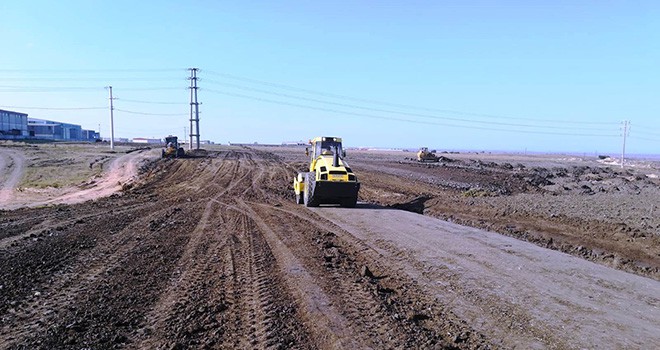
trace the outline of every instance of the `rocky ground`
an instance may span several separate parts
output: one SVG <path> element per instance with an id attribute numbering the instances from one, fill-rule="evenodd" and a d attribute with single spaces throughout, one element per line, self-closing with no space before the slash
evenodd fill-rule
<path id="1" fill-rule="evenodd" d="M 306 167 L 302 149 L 224 147 L 198 158 L 153 161 L 141 167 L 139 180 L 112 196 L 74 205 L 61 204 L 0 211 L 0 348 L 31 349 L 129 348 L 162 349 L 207 348 L 438 348 L 479 349 L 507 347 L 507 342 L 491 337 L 424 290 L 413 277 L 382 262 L 379 255 L 339 227 L 294 203 L 290 182 L 296 172 Z M 359 200 L 381 206 L 398 208 L 504 234 L 653 279 L 659 280 L 660 238 L 658 179 L 651 176 L 656 169 L 624 170 L 596 163 L 585 166 L 540 166 L 479 159 L 462 155 L 449 155 L 437 164 L 419 164 L 400 154 L 386 154 L 357 151 L 349 154 L 349 160 L 363 185 Z"/>
<path id="2" fill-rule="evenodd" d="M 486 229 L 574 255 L 609 266 L 660 280 L 660 179 L 660 162 L 633 162 L 625 169 L 594 159 L 569 158 L 554 156 L 516 156 L 477 154 L 444 154 L 438 163 L 419 163 L 404 154 L 387 152 L 373 156 L 368 153 L 354 152 L 354 168 L 361 170 L 361 179 L 371 184 L 361 193 L 363 200 L 432 216 L 470 226 Z"/>

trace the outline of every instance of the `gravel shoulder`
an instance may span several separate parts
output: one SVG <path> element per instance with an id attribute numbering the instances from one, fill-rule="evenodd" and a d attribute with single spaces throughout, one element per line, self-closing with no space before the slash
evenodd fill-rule
<path id="1" fill-rule="evenodd" d="M 383 261 L 391 269 L 401 269 L 432 295 L 490 339 L 498 339 L 498 345 L 507 348 L 590 348 L 597 344 L 610 348 L 660 348 L 660 335 L 657 322 L 660 318 L 660 282 L 602 266 L 559 252 L 543 248 L 512 238 L 498 235 L 399 210 L 366 207 L 353 210 L 330 208 L 320 208 L 313 211 L 343 228 L 382 255 Z"/>

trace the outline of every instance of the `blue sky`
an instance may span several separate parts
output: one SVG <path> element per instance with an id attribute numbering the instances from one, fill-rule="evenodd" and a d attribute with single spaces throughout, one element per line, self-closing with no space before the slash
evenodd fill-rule
<path id="1" fill-rule="evenodd" d="M 276 1 L 229 2 L 217 1 L 5 1 L 0 4 L 0 33 L 5 51 L 0 57 L 0 106 L 56 108 L 107 107 L 106 85 L 112 85 L 117 100 L 115 117 L 116 137 L 161 137 L 172 132 L 182 137 L 189 113 L 188 67 L 200 67 L 201 138 L 222 142 L 255 142 L 274 143 L 307 139 L 321 134 L 342 136 L 347 146 L 404 147 L 427 146 L 440 149 L 615 153 L 621 150 L 621 120 L 631 120 L 627 151 L 633 153 L 658 154 L 660 139 L 660 20 L 660 4 L 656 1 L 334 1 L 330 2 Z M 0 107 L 27 112 L 34 117 L 76 123 L 109 134 L 109 111 L 102 109 L 55 110 Z"/>

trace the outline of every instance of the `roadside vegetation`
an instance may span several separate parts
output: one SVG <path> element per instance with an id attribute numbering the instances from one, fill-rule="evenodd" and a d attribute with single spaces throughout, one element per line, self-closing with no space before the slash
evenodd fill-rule
<path id="1" fill-rule="evenodd" d="M 82 184 L 101 174 L 111 161 L 124 153 L 122 148 L 117 148 L 114 152 L 106 145 L 72 144 L 50 143 L 35 145 L 24 145 L 25 155 L 25 172 L 19 184 L 19 190 L 30 189 L 64 188 Z"/>

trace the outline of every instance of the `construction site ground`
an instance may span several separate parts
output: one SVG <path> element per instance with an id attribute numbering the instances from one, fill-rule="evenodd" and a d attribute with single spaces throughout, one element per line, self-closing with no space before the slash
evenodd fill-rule
<path id="1" fill-rule="evenodd" d="M 414 153 L 349 150 L 347 159 L 362 184 L 357 208 L 322 207 L 309 208 L 293 203 L 292 177 L 307 166 L 304 148 L 217 146 L 188 159 L 159 159 L 160 149 L 135 149 L 109 154 L 101 153 L 57 165 L 61 170 L 82 162 L 86 171 L 107 163 L 92 177 L 73 186 L 30 188 L 24 173 L 44 160 L 39 147 L 0 146 L 0 299 L 0 349 L 338 349 L 534 349 L 660 349 L 660 164 L 635 160 L 625 169 L 593 157 L 535 155 L 441 154 L 440 162 L 424 164 L 413 161 Z"/>

